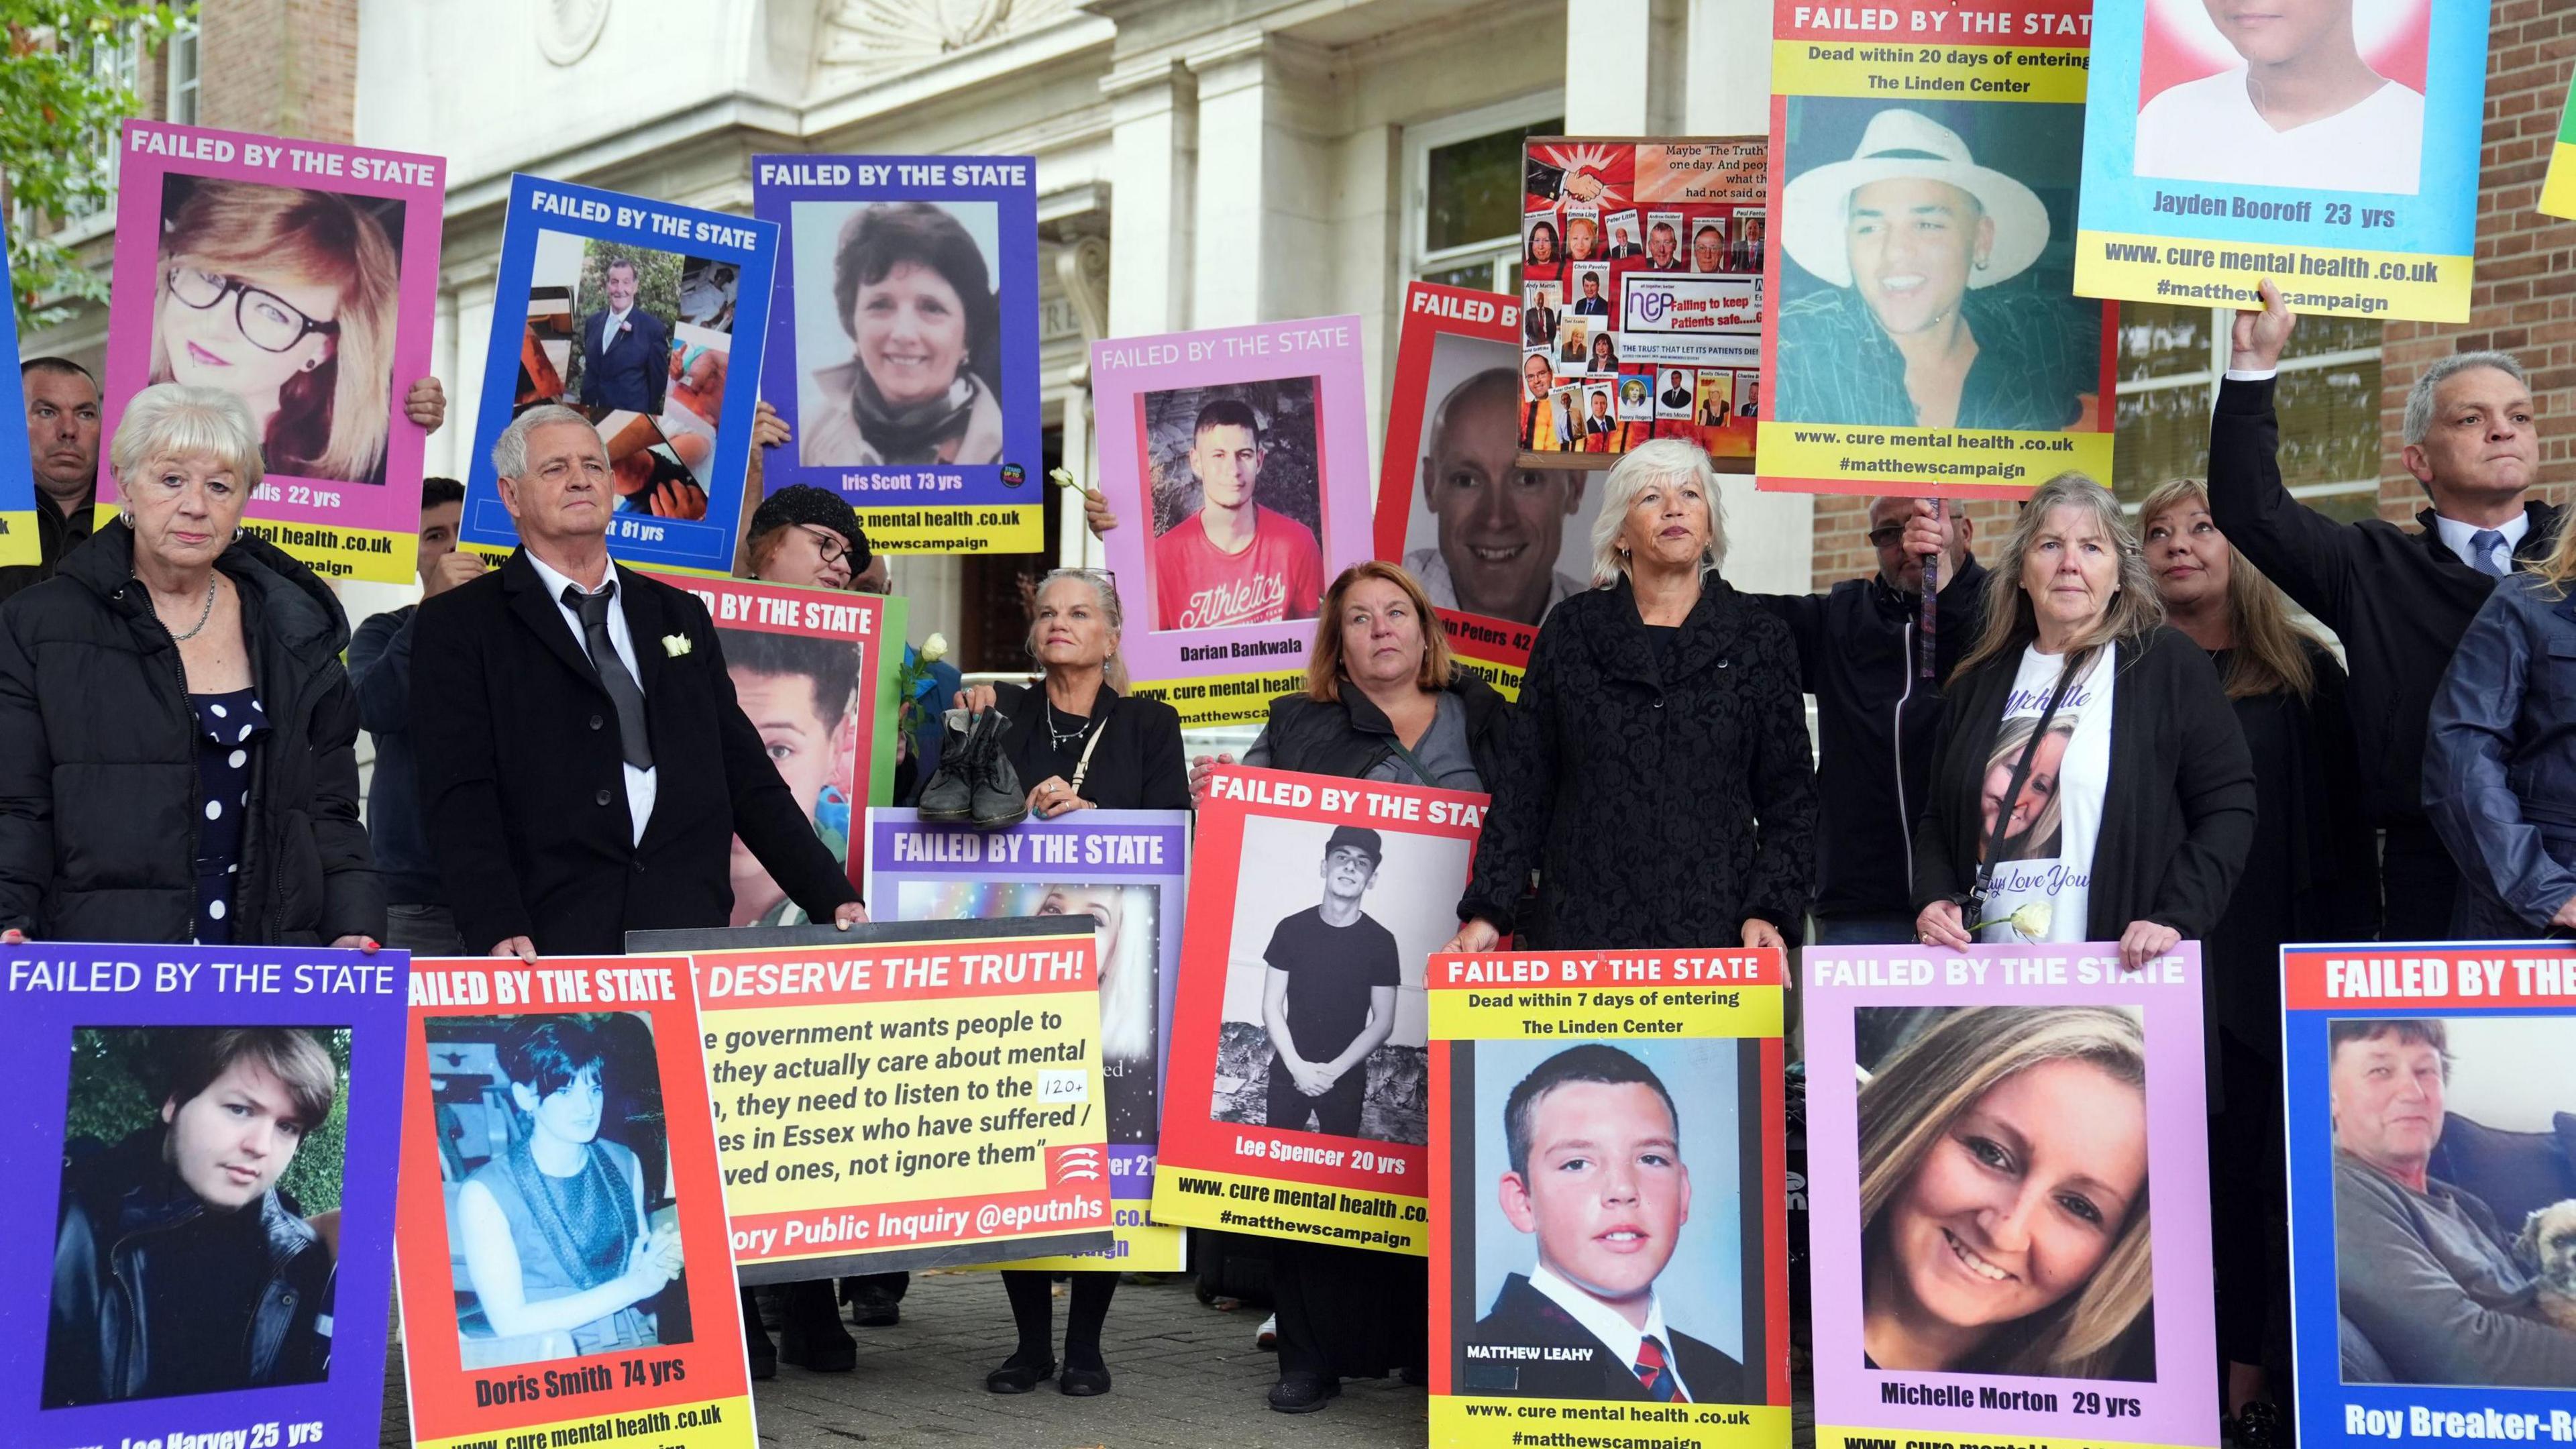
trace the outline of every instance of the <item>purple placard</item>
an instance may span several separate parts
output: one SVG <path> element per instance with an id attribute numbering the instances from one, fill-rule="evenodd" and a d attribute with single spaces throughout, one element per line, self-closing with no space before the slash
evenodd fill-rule
<path id="1" fill-rule="evenodd" d="M 868 812 L 868 901 L 879 920 L 987 919 L 1093 909 L 1083 900 L 1048 901 L 1049 887 L 1066 883 L 1119 888 L 1115 926 L 1104 916 L 1101 961 L 1103 1074 L 1125 1053 L 1117 1051 L 1118 972 L 1142 967 L 1153 972 L 1149 1001 L 1153 1093 L 1142 1101 L 1158 1107 L 1170 1040 L 1189 846 L 1190 812 L 1083 810 L 1050 822 L 1033 818 L 1003 832 L 921 822 L 913 810 L 873 809 Z M 1160 1111 L 1139 1108 L 1113 1077 L 1110 1083 L 1112 1199 L 1141 1203 L 1151 1198 Z M 1138 910 L 1151 910 L 1152 928 L 1141 936 L 1128 934 Z"/>
<path id="2" fill-rule="evenodd" d="M 326 575 L 407 584 L 414 578 L 426 433 L 402 411 L 407 389 L 430 372 L 445 186 L 442 157 L 127 119 L 123 124 L 113 290 L 103 389 L 102 431 L 111 438 L 134 393 L 159 380 L 213 386 L 243 396 L 263 432 L 266 475 L 245 507 L 245 525 Z M 97 504 L 113 511 L 118 492 L 103 453 Z"/>
<path id="3" fill-rule="evenodd" d="M 1342 316 L 1093 343 L 1091 354 L 1102 490 L 1122 523 L 1102 540 L 1131 620 L 1122 643 L 1138 695 L 1172 702 L 1189 726 L 1258 721 L 1272 696 L 1301 686 L 1321 592 L 1342 569 L 1371 557 L 1373 496 L 1359 319 Z M 1201 475 L 1223 471 L 1213 490 Z"/>
<path id="4" fill-rule="evenodd" d="M 1858 1437 L 1926 1432 L 2105 1445 L 2213 1446 L 2218 1444 L 2200 960 L 2193 942 L 2133 973 L 2120 970 L 2116 943 L 1978 946 L 1963 954 L 1916 946 L 1809 948 L 1804 954 L 1816 1422 L 1819 1449 Z M 2066 1327 L 2077 1308 L 2117 1331 L 2105 1345 L 2079 1353 Z M 1880 1084 L 1871 1108 L 1872 1163 L 1860 1160 L 1862 1081 Z M 1864 1229 L 1865 1168 L 1878 1168 L 1877 1209 Z M 1899 1371 L 1870 1366 L 1891 1349 L 1924 1366 Z M 2123 1270 L 2145 1253 L 2147 1295 Z M 1947 1357 L 1923 1353 L 1946 1338 Z"/>
<path id="5" fill-rule="evenodd" d="M 205 1444 L 292 1446 L 372 1442 L 379 1429 L 386 1345 L 408 957 L 405 953 L 42 943 L 0 949 L 0 982 L 22 1065 L 13 1106 L 0 1128 L 17 1187 L 0 1206 L 0 1285 L 0 1411 L 10 1444 L 42 1449 L 176 1442 L 175 1435 L 206 1435 Z M 102 1129 L 150 1133 L 159 1119 L 141 1079 L 175 1062 L 174 1040 L 147 1033 L 190 1026 L 309 1026 L 336 1059 L 336 1029 L 345 1031 L 345 1062 L 329 1119 L 295 1149 L 299 1158 L 338 1137 L 344 1155 L 336 1184 L 309 1159 L 282 1167 L 274 1182 L 311 1198 L 281 1204 L 287 1221 L 302 1217 L 330 1262 L 331 1288 L 321 1317 L 288 1330 L 311 1381 L 109 1402 L 93 1401 L 95 1375 L 48 1376 L 56 1247 L 63 1220 L 67 1127 L 77 1121 L 84 1164 Z M 327 1370 L 308 1351 L 327 1342 Z M 75 1078 L 87 1084 L 79 1102 L 69 1096 Z M 285 1275 L 291 1285 L 313 1277 L 299 1269 Z M 211 1090 L 190 1098 L 190 1106 L 216 1100 Z M 255 1168 L 247 1147 L 229 1149 Z"/>

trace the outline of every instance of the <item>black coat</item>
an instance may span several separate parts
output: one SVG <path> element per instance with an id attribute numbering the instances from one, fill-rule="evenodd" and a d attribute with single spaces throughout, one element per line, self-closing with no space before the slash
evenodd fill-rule
<path id="1" fill-rule="evenodd" d="M 2110 768 L 2091 867 L 2086 940 L 2116 941 L 2133 921 L 2151 919 L 2198 941 L 2219 921 L 2247 857 L 2255 827 L 2256 791 L 2245 738 L 2208 655 L 2179 630 L 2160 626 L 2140 645 L 2121 645 L 2113 700 Z M 2003 712 L 2025 651 L 2020 644 L 1951 681 L 1925 811 L 1916 831 L 1914 907 L 1918 910 L 1936 900 L 1963 901 L 1972 889 L 1981 845 L 1981 793 Z"/>
<path id="2" fill-rule="evenodd" d="M 2419 530 L 2411 533 L 2379 519 L 2340 524 L 2299 503 L 2284 489 L 2276 457 L 2279 429 L 2272 403 L 2275 380 L 2223 382 L 2213 418 L 2208 489 L 2213 520 L 2235 546 L 2269 578 L 2334 632 L 2343 645 L 2355 697 L 2369 703 L 2352 716 L 2370 817 L 2376 824 L 2424 826 L 2421 791 L 2428 712 L 2435 691 L 2463 633 L 2492 590 L 2495 580 L 2467 566 L 2440 541 L 2430 509 L 2418 515 Z M 2515 555 L 2526 562 L 2546 555 L 2560 525 L 2560 509 L 2534 501 L 2526 506 L 2528 527 Z"/>
<path id="3" fill-rule="evenodd" d="M 55 577 L 19 594 L 0 610 L 0 924 L 45 939 L 180 943 L 193 938 L 197 911 L 196 834 L 202 815 L 197 759 L 200 739 L 177 647 L 132 576 L 133 531 L 113 521 L 63 560 Z M 256 752 L 232 912 L 237 942 L 315 946 L 349 934 L 384 935 L 386 911 L 357 807 L 357 702 L 340 658 L 350 633 L 336 598 L 308 568 L 247 531 L 217 561 L 238 592 L 253 681 L 272 728 Z"/>
<path id="4" fill-rule="evenodd" d="M 1508 1274 L 1490 1312 L 1473 1326 L 1463 1343 L 1457 1392 L 1470 1395 L 1505 1394 L 1578 1401 L 1651 1401 L 1635 1369 L 1520 1273 Z M 1695 1337 L 1668 1328 L 1670 1358 L 1691 1403 L 1738 1404 L 1761 1402 L 1761 1385 L 1749 1381 L 1742 1363 Z M 1537 1348 L 1560 1356 L 1526 1359 L 1478 1350 Z"/>
<path id="5" fill-rule="evenodd" d="M 704 605 L 690 594 L 617 566 L 618 588 L 634 644 L 656 769 L 656 800 L 640 845 L 633 842 L 614 707 L 562 612 L 522 550 L 496 570 L 425 602 L 413 622 L 412 705 L 422 807 L 466 952 L 480 955 L 508 937 L 528 935 L 542 954 L 618 955 L 629 930 L 725 927 L 731 915 L 730 842 L 737 833 L 789 897 L 818 921 L 857 896 L 766 755 L 760 736 L 738 706 L 720 643 Z M 671 653 L 670 636 L 685 636 L 687 652 Z"/>
<path id="6" fill-rule="evenodd" d="M 1301 693 L 1274 698 L 1261 742 L 1267 745 L 1267 767 L 1288 771 L 1359 779 L 1393 756 L 1396 732 L 1381 709 L 1357 688 L 1344 685 L 1336 702 L 1316 701 Z M 1511 704 L 1478 677 L 1456 670 L 1447 689 L 1465 708 L 1469 750 L 1479 778 L 1489 793 L 1502 771 L 1512 715 Z M 1419 784 L 1408 769 L 1400 778 L 1402 783 Z"/>
<path id="7" fill-rule="evenodd" d="M 2422 784 L 2427 811 L 2467 882 L 2452 926 L 2461 939 L 2538 937 L 2549 933 L 2550 917 L 2576 893 L 2576 596 L 2534 577 L 2522 576 L 2495 590 L 2469 627 L 2433 701 Z"/>
<path id="8" fill-rule="evenodd" d="M 1103 809 L 1185 810 L 1192 808 L 1183 738 L 1177 710 L 1160 700 L 1118 695 L 1103 684 L 1093 712 L 1105 718 L 1078 795 Z M 1060 775 L 1070 783 L 1080 747 L 1058 760 L 1045 723 L 1046 697 L 1043 687 L 997 686 L 1000 710 L 1012 724 L 1004 743 L 1024 793 L 1051 776 Z"/>
<path id="9" fill-rule="evenodd" d="M 1816 795 L 1795 651 L 1786 628 L 1713 574 L 1674 644 L 1669 678 L 1626 582 L 1570 597 L 1549 613 L 1533 648 L 1461 917 L 1484 919 L 1510 932 L 1529 871 L 1538 869 L 1541 925 L 1524 944 L 1540 947 L 1734 947 L 1748 916 L 1768 920 L 1794 939 L 1806 910 L 1813 875 Z"/>
<path id="10" fill-rule="evenodd" d="M 1938 590 L 1935 640 L 1936 680 L 1919 678 L 1917 636 L 1921 596 L 1897 591 L 1877 576 L 1837 584 L 1828 595 L 1748 596 L 1788 626 L 1797 649 L 1801 688 L 1816 700 L 1818 745 L 1816 776 L 1820 808 L 1816 915 L 1910 915 L 1912 833 L 1921 815 L 1942 701 L 1941 685 L 1981 632 L 1988 572 L 1971 557 Z"/>

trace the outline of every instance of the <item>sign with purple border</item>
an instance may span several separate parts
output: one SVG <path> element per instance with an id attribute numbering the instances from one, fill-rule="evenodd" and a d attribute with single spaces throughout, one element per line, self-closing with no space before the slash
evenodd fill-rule
<path id="1" fill-rule="evenodd" d="M 1044 512 L 1036 220 L 1036 163 L 1032 157 L 796 156 L 753 156 L 753 215 L 777 223 L 785 249 L 772 299 L 762 392 L 793 430 L 793 440 L 764 458 L 764 490 L 807 484 L 840 494 L 858 512 L 871 544 L 878 552 L 1035 553 L 1043 547 Z"/>
<path id="2" fill-rule="evenodd" d="M 407 584 L 414 578 L 426 432 L 405 416 L 403 397 L 430 369 L 447 164 L 442 157 L 132 120 L 123 122 L 111 309 L 102 393 L 102 436 L 111 439 L 133 395 L 157 381 L 209 386 L 241 396 L 261 434 L 265 474 L 244 509 L 245 527 L 328 576 Z M 97 502 L 102 522 L 117 509 L 117 487 L 102 451 Z"/>
<path id="3" fill-rule="evenodd" d="M 1172 703 L 1186 727 L 1260 721 L 1272 696 L 1300 689 L 1322 593 L 1339 570 L 1372 557 L 1372 476 L 1359 318 L 1341 316 L 1094 343 L 1091 354 L 1101 489 L 1122 523 L 1102 540 L 1131 622 L 1123 640 L 1136 694 Z"/>
<path id="4" fill-rule="evenodd" d="M 1050 822 L 1033 818 L 1004 832 L 921 822 L 912 810 L 870 810 L 867 897 L 879 921 L 923 921 L 1090 914 L 1097 920 L 1103 1080 L 1107 1107 L 1115 1244 L 1104 1252 L 991 1265 L 1063 1270 L 1112 1267 L 1129 1272 L 1175 1272 L 1184 1268 L 1184 1231 L 1147 1220 L 1159 1135 L 1161 1091 L 1169 1051 L 1191 827 L 1190 812 L 1084 810 Z"/>
<path id="5" fill-rule="evenodd" d="M 170 1443 L 294 1446 L 373 1442 L 380 1426 L 386 1350 L 407 966 L 406 953 L 46 943 L 0 948 L 0 982 L 21 1068 L 13 1106 L 0 1127 L 16 1189 L 1 1200 L 0 1299 L 0 1411 L 10 1444 L 30 1449 Z M 122 1336 L 97 1327 L 106 1299 L 127 1294 L 146 1257 L 164 1275 L 188 1270 L 169 1258 L 235 1249 L 248 1243 L 258 1304 L 204 1304 L 175 1327 L 146 1309 Z M 209 1330 L 229 1312 L 236 1323 L 276 1324 L 276 1337 L 257 1346 Z M 229 1234 L 208 1207 L 258 1215 L 247 1240 Z M 117 1201 L 117 1237 L 102 1241 L 90 1202 Z M 151 1215 L 152 1244 L 121 1226 Z M 122 1346 L 125 1362 L 103 1361 L 104 1339 Z"/>
<path id="6" fill-rule="evenodd" d="M 1931 1435 L 1952 1446 L 2214 1446 L 2218 1444 L 2200 958 L 2193 942 L 2132 972 L 2121 969 L 2116 943 L 1979 946 L 1963 954 L 1913 946 L 1811 948 L 1804 952 L 1816 1427 L 1818 1449 L 1858 1449 Z"/>

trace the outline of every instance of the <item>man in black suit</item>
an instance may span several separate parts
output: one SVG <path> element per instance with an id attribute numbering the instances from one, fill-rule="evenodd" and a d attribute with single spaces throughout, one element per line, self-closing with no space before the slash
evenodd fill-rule
<path id="1" fill-rule="evenodd" d="M 1619 1047 L 1591 1042 L 1551 1055 L 1513 1089 L 1504 1108 L 1509 1169 L 1500 1177 L 1500 1205 L 1514 1227 L 1537 1238 L 1537 1261 L 1531 1274 L 1509 1274 L 1489 1313 L 1475 1324 L 1464 1345 L 1458 1391 L 1467 1394 L 1514 1394 L 1555 1399 L 1724 1404 L 1754 1403 L 1759 1387 L 1732 1356 L 1668 1326 L 1655 1286 L 1688 1219 L 1692 1185 L 1680 1151 L 1677 1113 L 1669 1091 L 1650 1068 Z"/>
<path id="2" fill-rule="evenodd" d="M 640 278 L 635 263 L 620 257 L 608 263 L 603 278 L 608 307 L 585 318 L 581 334 L 583 357 L 582 404 L 595 408 L 632 410 L 658 418 L 663 408 L 669 372 L 670 324 L 636 306 Z"/>
<path id="3" fill-rule="evenodd" d="M 1582 296 L 1575 301 L 1572 309 L 1575 315 L 1592 316 L 1608 316 L 1607 300 L 1601 295 L 1600 273 L 1587 271 L 1581 277 Z"/>
<path id="4" fill-rule="evenodd" d="M 1543 345 L 1554 341 L 1560 316 L 1559 309 L 1546 304 L 1550 299 L 1542 294 L 1537 305 L 1525 307 L 1523 317 L 1525 343 L 1532 345 Z"/>
<path id="5" fill-rule="evenodd" d="M 2263 311 L 2238 313 L 2231 335 L 2231 358 L 2214 408 L 2207 489 L 2212 520 L 2248 561 L 2337 634 L 2345 649 L 2353 696 L 2379 705 L 2352 713 L 2366 809 L 2380 830 L 2384 940 L 2448 939 L 2459 872 L 2423 812 L 2424 756 L 2430 703 L 2461 637 L 2499 579 L 2550 552 L 2562 512 L 2530 494 L 2539 477 L 2540 444 L 2533 400 L 2520 362 L 2504 352 L 2462 352 L 2430 363 L 2411 386 L 2402 419 L 2403 462 L 2430 501 L 2412 532 L 2377 518 L 2340 523 L 2295 500 L 2284 484 L 2277 456 L 2279 427 L 2273 404 L 2278 366 L 2295 323 L 2276 286 L 2262 283 Z"/>
<path id="6" fill-rule="evenodd" d="M 739 706 L 709 614 L 696 597 L 613 564 L 604 546 L 616 489 L 596 428 L 570 409 L 546 405 L 515 418 L 493 449 L 501 497 L 516 521 L 523 545 L 498 569 L 425 601 L 414 621 L 411 694 L 418 779 L 432 846 L 466 952 L 521 956 L 619 954 L 629 930 L 722 927 L 729 922 L 731 842 L 737 835 L 809 918 L 847 926 L 867 918 L 841 867 L 819 839 Z"/>

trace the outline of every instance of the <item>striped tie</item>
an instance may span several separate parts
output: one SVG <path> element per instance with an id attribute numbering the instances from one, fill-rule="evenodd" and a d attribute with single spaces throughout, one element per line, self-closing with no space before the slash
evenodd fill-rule
<path id="1" fill-rule="evenodd" d="M 1664 1349 L 1656 1338 L 1648 1335 L 1641 1340 L 1634 1370 L 1650 1399 L 1665 1402 L 1690 1402 L 1670 1369 Z"/>

